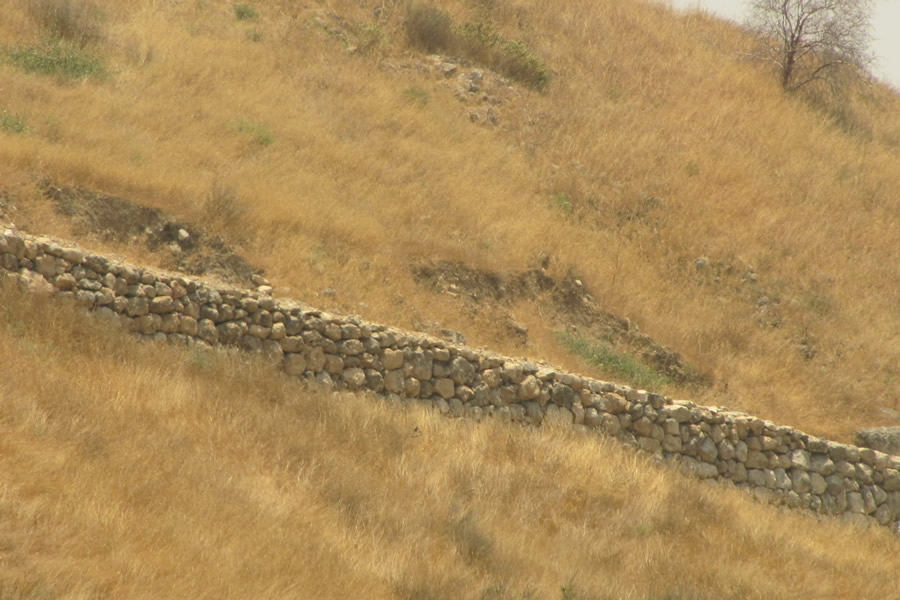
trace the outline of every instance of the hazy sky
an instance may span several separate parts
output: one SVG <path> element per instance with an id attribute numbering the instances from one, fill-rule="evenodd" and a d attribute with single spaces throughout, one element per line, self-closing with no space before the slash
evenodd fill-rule
<path id="1" fill-rule="evenodd" d="M 876 74 L 893 85 L 896 89 L 900 90 L 900 0 L 874 0 L 873 29 L 874 38 L 872 48 L 877 57 L 877 62 L 874 69 Z M 701 8 L 736 21 L 743 21 L 749 0 L 662 0 L 677 8 Z"/>

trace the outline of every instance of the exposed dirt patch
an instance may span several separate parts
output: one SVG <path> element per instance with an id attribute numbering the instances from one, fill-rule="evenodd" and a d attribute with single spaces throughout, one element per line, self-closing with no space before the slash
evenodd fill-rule
<path id="1" fill-rule="evenodd" d="M 76 235 L 96 235 L 106 240 L 129 244 L 140 244 L 155 252 L 163 252 L 170 255 L 177 269 L 193 275 L 212 275 L 226 281 L 250 287 L 254 284 L 253 276 L 262 272 L 226 245 L 221 237 L 211 235 L 198 226 L 179 220 L 159 210 L 141 205 L 129 200 L 77 187 L 59 186 L 44 181 L 41 188 L 46 197 L 51 200 L 57 213 L 72 220 Z"/>
<path id="2" fill-rule="evenodd" d="M 532 269 L 519 273 L 504 275 L 479 270 L 458 262 L 442 261 L 414 265 L 412 269 L 415 281 L 435 292 L 462 298 L 469 302 L 481 305 L 490 304 L 508 305 L 521 300 L 540 302 L 555 328 L 562 329 L 573 326 L 595 338 L 636 356 L 644 363 L 678 383 L 709 385 L 709 377 L 699 373 L 686 364 L 682 356 L 660 344 L 642 332 L 634 322 L 601 309 L 587 287 L 581 280 L 573 278 L 556 279 L 542 269 Z"/>

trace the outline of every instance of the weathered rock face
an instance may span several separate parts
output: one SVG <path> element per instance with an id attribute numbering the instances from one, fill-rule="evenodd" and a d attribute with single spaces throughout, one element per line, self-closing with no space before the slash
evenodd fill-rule
<path id="1" fill-rule="evenodd" d="M 701 478 L 729 481 L 775 503 L 890 526 L 900 533 L 900 428 L 863 429 L 856 438 L 862 447 L 831 442 L 745 414 L 685 402 L 607 382 L 592 380 L 550 367 L 492 355 L 434 338 L 363 321 L 355 317 L 332 315 L 292 301 L 275 300 L 265 292 L 218 288 L 195 278 L 143 269 L 89 253 L 65 243 L 0 229 L 0 283 L 9 282 L 31 292 L 51 294 L 68 299 L 106 319 L 117 320 L 145 339 L 200 346 L 228 345 L 255 352 L 280 365 L 288 375 L 327 385 L 421 400 L 450 416 L 491 417 L 532 425 L 550 423 L 615 437 L 636 448 L 682 464 L 685 472 Z"/>
<path id="2" fill-rule="evenodd" d="M 893 455 L 900 455 L 900 427 L 879 427 L 877 428 L 867 428 L 859 430 L 856 434 L 855 439 L 856 444 L 860 446 L 869 448 Z"/>

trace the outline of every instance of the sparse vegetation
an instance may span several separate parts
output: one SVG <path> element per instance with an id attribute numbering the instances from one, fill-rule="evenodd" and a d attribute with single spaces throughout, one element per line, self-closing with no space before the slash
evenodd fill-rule
<path id="1" fill-rule="evenodd" d="M 99 8 L 93 5 L 72 0 L 27 0 L 26 5 L 31 15 L 40 25 L 42 29 L 54 38 L 67 41 L 82 47 L 101 40 L 104 36 L 100 18 L 102 14 Z"/>
<path id="2" fill-rule="evenodd" d="M 238 119 L 236 126 L 238 131 L 244 133 L 249 134 L 255 143 L 261 146 L 269 146 L 275 142 L 275 138 L 268 126 L 264 123 L 242 119 Z"/>
<path id="3" fill-rule="evenodd" d="M 523 41 L 507 39 L 490 21 L 469 22 L 462 25 L 455 25 L 449 13 L 431 5 L 415 3 L 411 5 L 406 22 L 406 32 L 411 42 L 430 52 L 442 52 L 460 55 L 490 67 L 535 89 L 544 90 L 550 84 L 551 74 L 546 64 Z"/>
<path id="4" fill-rule="evenodd" d="M 430 97 L 427 91 L 418 86 L 411 86 L 403 91 L 404 96 L 408 102 L 424 107 L 428 104 Z"/>
<path id="5" fill-rule="evenodd" d="M 595 342 L 580 335 L 564 331 L 556 333 L 559 341 L 573 353 L 606 372 L 614 379 L 623 381 L 633 386 L 650 390 L 658 390 L 670 382 L 668 378 L 642 363 L 630 354 L 619 351 L 607 344 Z"/>
<path id="6" fill-rule="evenodd" d="M 552 195 L 553 204 L 566 215 L 570 215 L 573 209 L 571 201 L 567 193 L 560 192 Z"/>
<path id="7" fill-rule="evenodd" d="M 45 75 L 58 76 L 70 79 L 97 78 L 102 78 L 106 76 L 106 69 L 101 59 L 75 46 L 60 43 L 36 47 L 17 47 L 6 52 L 11 63 L 29 73 L 35 73 Z"/>
<path id="8" fill-rule="evenodd" d="M 238 20 L 255 20 L 259 18 L 259 13 L 255 8 L 247 4 L 235 4 L 233 8 L 235 16 Z"/>
<path id="9" fill-rule="evenodd" d="M 27 129 L 26 123 L 23 118 L 13 113 L 4 110 L 0 110 L 0 131 L 13 134 L 18 134 L 25 133 Z"/>

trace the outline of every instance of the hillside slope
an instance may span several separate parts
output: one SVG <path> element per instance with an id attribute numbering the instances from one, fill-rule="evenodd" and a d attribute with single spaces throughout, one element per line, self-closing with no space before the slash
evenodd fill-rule
<path id="1" fill-rule="evenodd" d="M 451 421 L 412 404 L 390 404 L 367 397 L 305 389 L 267 364 L 236 353 L 145 344 L 76 309 L 0 287 L 0 580 L 2 598 L 460 598 L 667 599 L 892 598 L 900 584 L 897 566 L 898 538 L 880 527 L 867 530 L 757 504 L 746 493 L 689 480 L 606 439 L 549 428 L 534 430 L 495 421 Z"/>
<path id="2" fill-rule="evenodd" d="M 740 58 L 750 42 L 737 28 L 701 15 L 677 16 L 655 3 L 575 1 L 561 6 L 522 1 L 440 3 L 454 24 L 483 24 L 465 39 L 520 41 L 519 52 L 545 66 L 552 79 L 543 91 L 479 63 L 481 53 L 430 59 L 426 46 L 410 43 L 409 4 L 397 1 L 372 6 L 341 0 L 328 3 L 132 2 L 54 0 L 48 5 L 85 6 L 62 23 L 48 18 L 39 0 L 13 0 L 4 11 L 0 159 L 4 195 L 19 225 L 47 233 L 101 237 L 60 216 L 44 193 L 46 182 L 113 194 L 210 229 L 263 270 L 280 292 L 413 329 L 462 331 L 468 341 L 610 377 L 627 377 L 615 354 L 647 361 L 640 348 L 535 294 L 497 299 L 423 284 L 416 274 L 422 266 L 444 265 L 502 279 L 540 268 L 558 281 L 579 282 L 595 304 L 679 355 L 694 378 L 653 380 L 668 393 L 739 409 L 843 441 L 859 426 L 896 423 L 900 409 L 898 218 L 900 207 L 900 98 L 878 85 L 848 91 L 845 101 L 785 96 L 765 69 Z M 109 240 L 111 248 L 134 258 L 171 266 L 172 257 Z M 606 347 L 600 366 L 584 362 L 590 345 Z"/>

